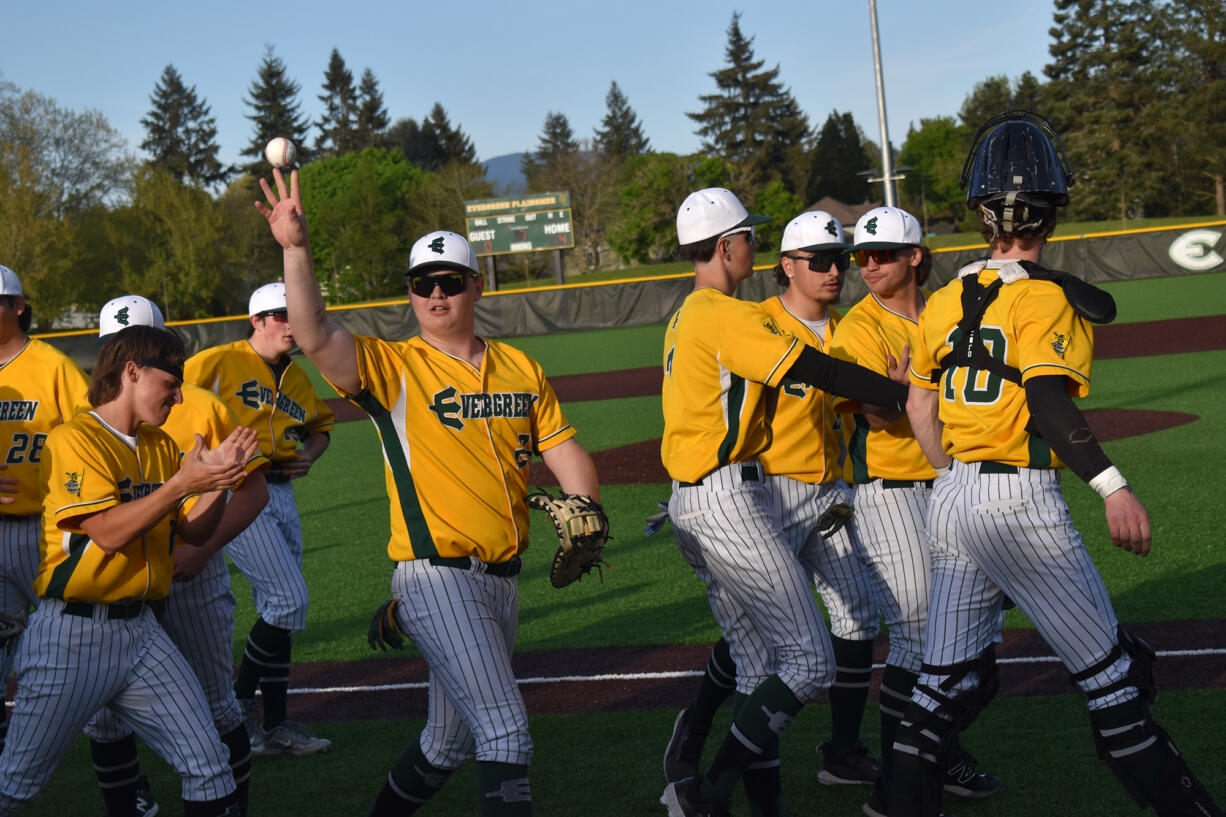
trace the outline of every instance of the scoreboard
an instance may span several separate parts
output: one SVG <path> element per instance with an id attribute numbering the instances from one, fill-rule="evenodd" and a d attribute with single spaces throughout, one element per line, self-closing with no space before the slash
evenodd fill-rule
<path id="1" fill-rule="evenodd" d="M 574 241 L 569 192 L 551 192 L 512 198 L 479 200 L 465 202 L 468 239 L 475 254 L 481 256 L 566 249 L 574 246 Z"/>

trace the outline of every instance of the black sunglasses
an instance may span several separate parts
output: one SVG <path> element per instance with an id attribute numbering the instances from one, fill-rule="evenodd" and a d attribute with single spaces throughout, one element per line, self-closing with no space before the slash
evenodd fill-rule
<path id="1" fill-rule="evenodd" d="M 909 248 L 889 248 L 887 249 L 879 249 L 857 250 L 853 253 L 858 267 L 864 267 L 871 260 L 880 265 L 894 262 L 902 251 Z"/>
<path id="2" fill-rule="evenodd" d="M 427 298 L 431 296 L 436 285 L 439 287 L 445 296 L 454 296 L 459 294 L 467 288 L 469 274 L 462 272 L 449 272 L 449 273 L 421 276 L 410 279 L 409 287 L 412 292 L 420 297 Z"/>
<path id="3" fill-rule="evenodd" d="M 265 310 L 257 313 L 255 317 L 260 318 L 267 318 L 271 317 L 275 319 L 286 320 L 288 319 L 288 313 L 286 309 L 280 309 L 276 310 Z"/>
<path id="4" fill-rule="evenodd" d="M 809 270 L 819 272 L 829 272 L 832 266 L 836 267 L 840 272 L 846 272 L 850 265 L 850 261 L 846 250 L 826 250 L 817 252 L 810 256 L 803 256 L 787 255 L 783 256 L 796 261 L 807 261 Z"/>

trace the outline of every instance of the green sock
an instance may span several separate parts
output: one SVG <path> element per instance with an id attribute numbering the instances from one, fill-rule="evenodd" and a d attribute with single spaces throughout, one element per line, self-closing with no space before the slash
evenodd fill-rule
<path id="1" fill-rule="evenodd" d="M 787 811 L 783 804 L 781 789 L 781 767 L 777 749 L 772 757 L 763 757 L 750 764 L 743 773 L 742 780 L 749 803 L 751 817 L 788 817 Z"/>
<path id="2" fill-rule="evenodd" d="M 735 718 L 731 729 L 716 755 L 711 767 L 699 784 L 699 791 L 705 798 L 722 803 L 728 801 L 738 781 L 749 766 L 765 757 L 778 756 L 779 735 L 797 713 L 803 708 L 803 704 L 777 676 L 769 676 L 746 699 Z"/>
<path id="3" fill-rule="evenodd" d="M 688 711 L 688 725 L 691 731 L 704 732 L 709 731 L 714 716 L 719 707 L 724 703 L 735 688 L 736 666 L 732 659 L 727 641 L 721 638 L 713 647 L 697 696 Z"/>
<path id="4" fill-rule="evenodd" d="M 480 799 L 480 814 L 484 817 L 529 817 L 533 813 L 527 765 L 480 761 L 476 765 L 478 795 Z"/>

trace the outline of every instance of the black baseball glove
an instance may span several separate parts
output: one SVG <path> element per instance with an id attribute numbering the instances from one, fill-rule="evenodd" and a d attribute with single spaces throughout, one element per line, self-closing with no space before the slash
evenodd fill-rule
<path id="1" fill-rule="evenodd" d="M 385 651 L 390 647 L 398 650 L 403 649 L 405 641 L 403 634 L 398 628 L 395 618 L 395 611 L 399 601 L 393 598 L 380 606 L 371 621 L 368 632 L 368 644 L 372 650 L 381 649 Z"/>
<path id="2" fill-rule="evenodd" d="M 546 511 L 553 522 L 559 541 L 559 547 L 554 557 L 550 573 L 551 584 L 561 589 L 579 579 L 593 568 L 606 564 L 600 555 L 609 536 L 609 521 L 601 505 L 587 496 L 566 494 L 556 497 L 542 491 L 528 496 L 526 500 L 530 508 Z"/>
<path id="3" fill-rule="evenodd" d="M 827 538 L 840 530 L 850 518 L 853 512 L 853 508 L 845 503 L 839 502 L 831 505 L 817 520 L 817 528 L 823 538 Z"/>

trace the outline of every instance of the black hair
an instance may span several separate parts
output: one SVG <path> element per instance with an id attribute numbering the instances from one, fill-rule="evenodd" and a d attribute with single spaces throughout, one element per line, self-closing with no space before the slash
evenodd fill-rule
<path id="1" fill-rule="evenodd" d="M 27 334 L 32 324 L 32 307 L 29 302 L 20 296 L 10 295 L 2 296 L 9 308 L 16 309 L 18 296 L 24 303 L 25 307 L 18 317 L 18 327 L 23 334 Z"/>
<path id="2" fill-rule="evenodd" d="M 677 256 L 680 260 L 692 263 L 705 263 L 712 260 L 721 237 L 717 235 L 700 241 L 682 245 L 678 248 Z"/>

